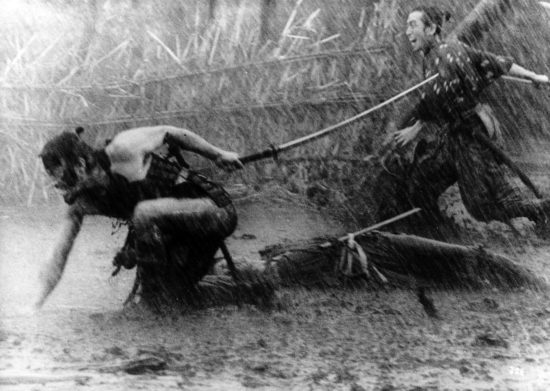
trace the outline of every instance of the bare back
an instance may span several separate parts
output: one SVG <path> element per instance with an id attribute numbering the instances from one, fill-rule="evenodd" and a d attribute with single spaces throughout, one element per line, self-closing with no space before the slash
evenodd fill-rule
<path id="1" fill-rule="evenodd" d="M 112 172 L 123 176 L 131 182 L 143 180 L 146 176 L 151 164 L 151 153 L 162 147 L 165 134 L 172 128 L 168 126 L 157 126 L 155 127 L 147 127 L 137 128 L 125 131 L 118 134 L 105 149 L 106 153 L 110 159 Z"/>

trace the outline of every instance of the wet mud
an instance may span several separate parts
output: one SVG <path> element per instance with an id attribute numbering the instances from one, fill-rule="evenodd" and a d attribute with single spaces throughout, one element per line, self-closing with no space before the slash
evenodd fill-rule
<path id="1" fill-rule="evenodd" d="M 44 260 L 56 235 L 63 206 L 44 208 L 10 208 L 1 211 L 0 306 L 0 390 L 118 390 L 122 389 L 215 390 L 545 390 L 550 388 L 550 303 L 548 292 L 483 290 L 475 292 L 459 291 L 428 291 L 440 319 L 428 317 L 413 290 L 328 290 L 285 289 L 278 293 L 279 308 L 266 310 L 246 305 L 207 309 L 160 315 L 149 312 L 138 305 L 123 309 L 122 304 L 132 285 L 134 271 L 126 271 L 111 279 L 111 259 L 124 240 L 124 227 L 113 234 L 112 221 L 104 218 L 88 218 L 71 254 L 63 279 L 41 311 L 32 315 L 23 311 L 33 292 L 38 266 Z M 342 233 L 343 227 L 304 203 L 258 197 L 239 202 L 240 225 L 227 244 L 237 260 L 258 261 L 258 249 L 274 243 Z M 497 242 L 490 248 L 510 255 L 542 276 L 550 275 L 550 245 L 524 242 L 519 247 Z"/>

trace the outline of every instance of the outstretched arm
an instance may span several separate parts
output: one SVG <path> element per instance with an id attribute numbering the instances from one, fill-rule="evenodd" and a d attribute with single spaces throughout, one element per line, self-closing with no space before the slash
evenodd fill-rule
<path id="1" fill-rule="evenodd" d="M 52 254 L 42 268 L 39 274 L 39 290 L 38 297 L 34 304 L 37 309 L 42 306 L 49 295 L 54 289 L 61 278 L 63 272 L 70 252 L 77 236 L 80 230 L 83 218 L 83 213 L 79 210 L 78 206 L 72 206 L 68 211 L 64 218 L 62 229 L 53 250 Z"/>
<path id="2" fill-rule="evenodd" d="M 218 147 L 213 145 L 198 135 L 186 129 L 169 126 L 156 126 L 154 127 L 148 127 L 131 129 L 118 134 L 108 146 L 107 151 L 112 160 L 117 160 L 122 163 L 125 160 L 133 160 L 137 157 L 142 158 L 161 147 L 165 142 L 167 137 L 183 149 L 197 153 L 214 161 L 223 168 L 231 169 L 242 168 L 242 163 L 240 162 L 236 153 L 224 150 Z"/>
<path id="3" fill-rule="evenodd" d="M 212 160 L 220 167 L 227 170 L 240 169 L 244 165 L 240 162 L 238 154 L 224 150 L 211 144 L 201 137 L 196 134 L 185 129 L 175 128 L 170 128 L 166 134 L 164 140 L 166 142 L 172 142 L 184 149 L 195 152 Z"/>
<path id="4" fill-rule="evenodd" d="M 531 80 L 536 84 L 541 83 L 548 83 L 549 79 L 547 75 L 538 74 L 532 71 L 526 69 L 516 64 L 513 64 L 510 69 L 508 73 L 511 76 L 519 77 L 524 78 Z"/>
<path id="5" fill-rule="evenodd" d="M 515 63 L 511 57 L 499 56 L 491 53 L 474 49 L 468 46 L 462 45 L 463 48 L 467 54 L 470 61 L 472 61 L 479 73 L 477 76 L 482 78 L 487 83 L 489 83 L 503 75 L 507 75 L 527 79 L 532 81 L 536 84 L 541 83 L 548 83 L 549 80 L 547 76 L 542 74 L 538 74 L 523 67 Z"/>

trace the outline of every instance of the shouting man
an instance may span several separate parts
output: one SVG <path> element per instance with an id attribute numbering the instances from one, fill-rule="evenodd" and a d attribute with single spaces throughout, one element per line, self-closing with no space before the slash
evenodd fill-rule
<path id="1" fill-rule="evenodd" d="M 423 156 L 424 166 L 430 168 L 426 173 L 422 164 L 413 167 L 407 178 L 413 187 L 426 187 L 414 190 L 413 205 L 422 207 L 426 197 L 432 205 L 448 186 L 458 181 L 461 197 L 466 208 L 472 216 L 481 221 L 499 220 L 503 221 L 522 216 L 527 217 L 537 222 L 545 221 L 550 208 L 550 200 L 529 200 L 523 197 L 507 176 L 502 162 L 491 147 L 480 138 L 489 139 L 493 134 L 495 120 L 487 109 L 482 109 L 478 97 L 483 90 L 499 77 L 506 74 L 531 80 L 536 84 L 549 82 L 548 77 L 534 73 L 514 63 L 510 59 L 476 50 L 458 41 L 444 42 L 441 37 L 442 24 L 451 16 L 436 8 L 420 6 L 414 9 L 408 16 L 406 34 L 414 51 L 423 54 L 423 74 L 426 79 L 438 74 L 436 79 L 425 86 L 421 94 L 421 101 L 414 111 L 413 118 L 408 127 L 398 131 L 393 135 L 397 144 L 403 146 L 414 140 L 427 122 L 433 122 L 443 129 L 438 136 L 437 146 L 428 151 L 431 156 Z"/>
<path id="2" fill-rule="evenodd" d="M 214 255 L 223 240 L 233 232 L 237 223 L 236 211 L 228 195 L 222 187 L 191 171 L 184 178 L 181 173 L 185 163 L 181 157 L 175 162 L 171 156 L 163 158 L 157 152 L 166 147 L 177 154 L 182 150 L 192 151 L 213 160 L 220 167 L 230 170 L 243 168 L 237 154 L 218 148 L 191 131 L 171 126 L 155 126 L 131 129 L 121 132 L 103 149 L 95 150 L 82 141 L 78 134 L 65 132 L 55 137 L 45 145 L 40 155 L 47 172 L 62 192 L 69 207 L 64 218 L 62 230 L 51 255 L 40 275 L 40 292 L 35 306 L 41 306 L 60 280 L 70 252 L 86 215 L 102 215 L 129 221 L 129 235 L 123 250 L 114 258 L 119 266 L 133 267 L 137 261 L 147 266 L 167 262 L 166 243 L 167 237 L 197 249 L 193 254 L 198 256 L 193 260 L 187 259 L 182 280 L 177 282 L 191 289 L 208 271 L 212 264 Z"/>

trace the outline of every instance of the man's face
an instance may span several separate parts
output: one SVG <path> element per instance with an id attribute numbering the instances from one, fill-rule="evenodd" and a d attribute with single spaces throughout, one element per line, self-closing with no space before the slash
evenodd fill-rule
<path id="1" fill-rule="evenodd" d="M 67 163 L 62 157 L 59 164 L 49 168 L 47 172 L 54 183 L 55 188 L 61 191 L 63 197 L 68 204 L 72 204 L 76 199 L 76 197 L 80 195 L 84 192 L 96 188 L 105 188 L 109 183 L 109 179 L 107 173 L 98 166 L 88 171 L 86 162 L 83 158 L 79 158 L 76 164 Z"/>
<path id="2" fill-rule="evenodd" d="M 423 51 L 429 47 L 431 43 L 435 38 L 435 29 L 433 26 L 429 27 L 426 26 L 423 21 L 423 13 L 420 11 L 415 11 L 408 15 L 406 34 L 412 47 L 414 52 Z"/>
<path id="3" fill-rule="evenodd" d="M 54 183 L 54 186 L 58 189 L 63 191 L 67 190 L 70 186 L 67 182 L 66 174 L 67 164 L 64 159 L 60 159 L 60 164 L 52 168 L 46 169 L 47 174 Z"/>
<path id="4" fill-rule="evenodd" d="M 59 164 L 52 168 L 47 169 L 47 173 L 54 182 L 55 187 L 63 192 L 65 192 L 74 187 L 80 179 L 78 173 L 83 170 L 78 167 L 73 167 L 73 169 L 69 169 L 68 163 L 62 158 L 60 158 Z"/>

